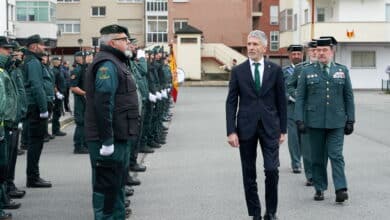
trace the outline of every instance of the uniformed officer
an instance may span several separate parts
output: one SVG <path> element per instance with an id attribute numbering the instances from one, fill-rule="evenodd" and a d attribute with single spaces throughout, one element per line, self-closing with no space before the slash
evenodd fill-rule
<path id="1" fill-rule="evenodd" d="M 13 124 L 11 137 L 10 140 L 11 147 L 10 154 L 10 161 L 8 166 L 7 181 L 7 192 L 10 198 L 23 198 L 26 192 L 17 188 L 14 183 L 15 173 L 15 168 L 17 159 L 18 151 L 18 145 L 22 121 L 25 120 L 27 109 L 27 103 L 23 77 L 22 67 L 23 63 L 23 54 L 22 49 L 16 41 L 12 43 L 14 47 L 13 46 L 12 60 L 10 70 L 10 76 L 16 88 L 17 100 L 16 120 Z"/>
<path id="2" fill-rule="evenodd" d="M 300 145 L 298 135 L 298 131 L 295 122 L 294 117 L 294 113 L 295 99 L 293 98 L 287 93 L 286 93 L 288 105 L 287 104 L 288 122 L 288 145 L 291 161 L 291 166 L 293 173 L 301 173 L 301 156 Z M 288 48 L 289 53 L 289 57 L 291 64 L 283 68 L 284 81 L 287 88 L 287 82 L 292 76 L 294 72 L 295 66 L 296 65 L 302 62 L 303 58 L 303 45 L 290 45 Z"/>
<path id="3" fill-rule="evenodd" d="M 55 81 L 54 88 L 55 96 L 53 108 L 52 127 L 52 135 L 59 136 L 64 136 L 67 134 L 66 133 L 60 130 L 60 118 L 62 114 L 63 110 L 63 101 L 65 96 L 64 95 L 66 91 L 66 80 L 63 73 L 61 71 L 61 61 L 59 57 L 55 57 L 53 58 L 52 59 L 52 69 L 51 69 L 54 76 L 54 83 Z"/>
<path id="4" fill-rule="evenodd" d="M 24 71 L 24 81 L 26 92 L 28 106 L 27 110 L 28 132 L 28 140 L 27 167 L 27 180 L 26 187 L 52 187 L 51 183 L 41 178 L 39 170 L 39 161 L 43 146 L 43 141 L 45 133 L 45 127 L 49 115 L 47 106 L 48 102 L 47 97 L 47 93 L 45 92 L 44 77 L 47 77 L 47 73 L 43 65 L 40 61 L 45 48 L 43 41 L 39 35 L 33 35 L 27 38 L 27 50 L 25 56 L 23 73 Z"/>
<path id="5" fill-rule="evenodd" d="M 293 76 L 289 77 L 287 82 L 287 86 L 288 96 L 290 100 L 296 100 L 296 91 L 298 80 L 301 76 L 302 68 L 317 61 L 316 45 L 317 45 L 316 41 L 310 41 L 307 46 L 306 53 L 308 60 L 304 62 L 297 64 L 294 70 Z M 306 186 L 313 186 L 312 174 L 311 151 L 308 135 L 307 133 L 299 133 L 300 141 L 300 150 L 302 155 L 305 175 L 306 179 Z"/>
<path id="6" fill-rule="evenodd" d="M 84 131 L 84 124 L 85 102 L 85 96 L 84 81 L 86 69 L 88 64 L 92 63 L 93 58 L 91 52 L 86 52 L 80 51 L 75 53 L 75 67 L 71 73 L 71 77 L 70 88 L 74 95 L 74 116 L 76 125 L 74 134 L 73 138 L 74 144 L 74 154 L 87 154 L 88 150 L 85 142 Z"/>
<path id="7" fill-rule="evenodd" d="M 324 191 L 327 190 L 327 171 L 326 166 L 328 157 L 331 163 L 333 180 L 336 193 L 336 202 L 343 202 L 348 199 L 347 187 L 347 183 L 344 171 L 345 164 L 342 152 L 343 150 L 344 134 L 348 135 L 352 133 L 355 120 L 355 112 L 353 92 L 349 73 L 347 67 L 332 61 L 334 55 L 332 49 L 333 46 L 331 38 L 317 39 L 317 44 L 318 62 L 308 65 L 303 69 L 298 84 L 295 112 L 297 125 L 300 132 L 308 132 L 310 140 L 313 168 L 313 181 L 316 192 L 314 198 L 317 202 L 324 199 Z"/>
<path id="8" fill-rule="evenodd" d="M 12 46 L 4 36 L 0 36 L 0 219 L 12 219 L 12 214 L 3 212 L 3 209 L 8 208 L 5 206 L 9 205 L 9 200 L 6 194 L 6 182 L 9 160 L 9 146 L 8 148 L 9 135 L 7 131 L 7 124 L 13 121 L 15 117 L 15 112 L 17 107 L 16 102 L 15 92 L 12 83 L 11 79 L 7 71 L 7 64 L 11 50 Z M 12 205 L 16 205 L 16 208 L 20 207 L 20 203 Z"/>
<path id="9" fill-rule="evenodd" d="M 100 31 L 101 35 L 100 41 L 101 45 L 100 50 L 97 54 L 92 64 L 88 67 L 85 84 L 86 94 L 85 135 L 90 155 L 93 178 L 93 201 L 94 215 L 96 220 L 106 219 L 119 220 L 125 219 L 126 215 L 125 206 L 124 182 L 127 170 L 125 163 L 126 159 L 129 158 L 129 149 L 131 142 L 139 133 L 139 116 L 137 90 L 136 85 L 126 64 L 128 59 L 125 54 L 129 41 L 127 28 L 117 25 L 111 25 L 103 27 Z"/>
<path id="10" fill-rule="evenodd" d="M 47 102 L 49 117 L 50 119 L 53 115 L 53 109 L 55 97 L 55 89 L 54 91 L 55 83 L 55 77 L 53 72 L 50 67 L 50 57 L 47 51 L 44 51 L 42 55 L 41 56 L 41 62 L 43 65 L 43 73 L 44 87 L 47 98 Z M 44 142 L 48 142 L 50 139 L 54 139 L 55 135 L 53 134 L 49 134 L 48 127 L 48 120 L 46 120 Z"/>

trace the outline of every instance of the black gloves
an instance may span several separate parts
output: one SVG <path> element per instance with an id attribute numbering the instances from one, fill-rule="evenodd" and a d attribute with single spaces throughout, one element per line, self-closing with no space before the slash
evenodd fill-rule
<path id="1" fill-rule="evenodd" d="M 297 128 L 300 133 L 305 133 L 306 131 L 305 126 L 303 122 L 304 121 L 296 121 Z"/>
<path id="2" fill-rule="evenodd" d="M 344 129 L 344 133 L 345 135 L 349 135 L 353 133 L 354 127 L 353 128 L 354 122 L 352 121 L 347 121 Z"/>

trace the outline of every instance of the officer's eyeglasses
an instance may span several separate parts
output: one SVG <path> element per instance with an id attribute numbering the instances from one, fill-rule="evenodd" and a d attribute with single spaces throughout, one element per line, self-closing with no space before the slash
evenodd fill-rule
<path id="1" fill-rule="evenodd" d="M 115 38 L 111 40 L 123 41 L 128 42 L 129 42 L 129 38 L 127 37 L 124 37 L 120 38 Z"/>

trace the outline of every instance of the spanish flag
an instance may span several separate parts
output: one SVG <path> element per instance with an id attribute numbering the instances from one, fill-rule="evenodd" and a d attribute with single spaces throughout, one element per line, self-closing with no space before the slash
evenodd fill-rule
<path id="1" fill-rule="evenodd" d="M 177 70 L 176 59 L 174 54 L 173 45 L 171 44 L 169 45 L 170 49 L 170 53 L 169 58 L 170 63 L 169 64 L 172 75 L 172 87 L 171 94 L 175 103 L 176 103 L 178 94 L 179 82 L 178 84 Z"/>

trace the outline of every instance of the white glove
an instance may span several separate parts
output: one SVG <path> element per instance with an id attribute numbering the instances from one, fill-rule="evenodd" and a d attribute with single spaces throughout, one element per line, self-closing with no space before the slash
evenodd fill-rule
<path id="1" fill-rule="evenodd" d="M 102 145 L 102 146 L 100 150 L 100 155 L 105 156 L 109 156 L 114 153 L 114 146 L 113 144 L 108 146 Z"/>
<path id="2" fill-rule="evenodd" d="M 167 91 L 168 90 L 164 89 L 162 91 L 162 97 L 167 99 L 168 98 Z"/>
<path id="3" fill-rule="evenodd" d="M 144 58 L 145 58 L 145 51 L 143 50 L 138 50 L 137 53 L 137 59 Z"/>
<path id="4" fill-rule="evenodd" d="M 56 92 L 56 95 L 57 99 L 62 100 L 64 97 L 64 95 L 59 92 Z"/>
<path id="5" fill-rule="evenodd" d="M 296 101 L 292 96 L 289 96 L 289 100 L 293 102 L 297 102 Z"/>
<path id="6" fill-rule="evenodd" d="M 172 92 L 171 91 L 171 88 L 167 88 L 168 93 Z"/>
<path id="7" fill-rule="evenodd" d="M 18 123 L 18 130 L 20 130 L 20 132 L 23 128 L 23 123 Z"/>
<path id="8" fill-rule="evenodd" d="M 156 102 L 156 96 L 151 93 L 149 93 L 149 100 L 154 103 Z"/>
<path id="9" fill-rule="evenodd" d="M 49 115 L 48 111 L 47 111 L 43 113 L 40 113 L 40 118 L 45 119 L 46 119 L 50 116 Z"/>
<path id="10" fill-rule="evenodd" d="M 162 94 L 160 92 L 156 92 L 156 96 L 158 100 L 162 100 Z"/>

